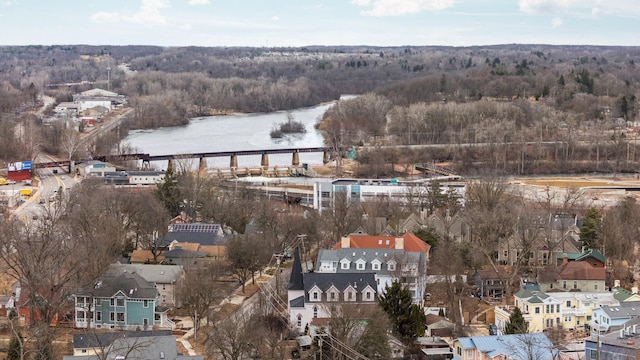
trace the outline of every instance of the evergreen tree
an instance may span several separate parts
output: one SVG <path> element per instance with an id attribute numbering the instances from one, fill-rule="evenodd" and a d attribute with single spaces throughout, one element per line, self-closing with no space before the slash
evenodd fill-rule
<path id="1" fill-rule="evenodd" d="M 164 177 L 163 181 L 158 183 L 154 193 L 155 195 L 162 203 L 171 216 L 176 216 L 180 214 L 182 207 L 181 193 L 179 188 L 177 175 L 171 167 L 168 167 Z"/>
<path id="2" fill-rule="evenodd" d="M 509 322 L 505 326 L 505 334 L 523 334 L 528 332 L 528 328 L 525 320 L 519 307 L 515 307 L 512 313 L 509 318 Z"/>
<path id="3" fill-rule="evenodd" d="M 587 210 L 583 220 L 583 224 L 580 230 L 580 239 L 583 243 L 583 246 L 587 249 L 591 249 L 599 247 L 599 236 L 601 221 L 601 217 L 599 211 L 592 207 Z"/>
<path id="4" fill-rule="evenodd" d="M 21 359 L 21 352 L 22 348 L 23 338 L 20 332 L 16 332 L 11 338 L 8 346 L 7 355 L 7 360 L 17 360 Z"/>
<path id="5" fill-rule="evenodd" d="M 399 282 L 396 279 L 391 285 L 386 287 L 384 295 L 380 296 L 379 303 L 383 310 L 388 314 L 394 329 L 404 341 L 409 342 L 418 337 L 423 335 L 426 319 L 423 310 L 417 305 L 412 303 L 412 297 L 410 291 Z"/>

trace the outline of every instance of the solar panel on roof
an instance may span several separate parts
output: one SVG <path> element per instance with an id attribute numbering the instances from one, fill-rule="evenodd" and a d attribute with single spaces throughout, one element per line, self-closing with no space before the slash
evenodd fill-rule
<path id="1" fill-rule="evenodd" d="M 171 224 L 169 227 L 169 232 L 197 232 L 204 233 L 202 232 L 211 233 L 218 233 L 220 228 L 219 224 L 213 224 L 191 223 L 180 223 L 178 224 Z"/>

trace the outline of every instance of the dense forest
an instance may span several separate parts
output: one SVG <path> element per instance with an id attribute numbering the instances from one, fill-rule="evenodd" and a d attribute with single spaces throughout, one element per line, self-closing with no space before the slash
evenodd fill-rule
<path id="1" fill-rule="evenodd" d="M 71 100 L 74 93 L 96 87 L 108 89 L 127 96 L 134 110 L 126 123 L 127 128 L 149 128 L 185 124 L 191 117 L 238 112 L 264 112 L 297 108 L 337 99 L 343 94 L 367 94 L 341 103 L 326 114 L 319 128 L 325 131 L 328 145 L 341 149 L 347 146 L 428 145 L 432 147 L 397 152 L 379 149 L 361 151 L 362 171 L 386 176 L 392 167 L 371 168 L 383 158 L 390 162 L 416 163 L 436 160 L 449 162 L 460 169 L 473 170 L 489 167 L 502 172 L 517 174 L 596 171 L 636 171 L 637 101 L 640 77 L 635 65 L 640 59 L 640 47 L 509 45 L 474 47 L 382 47 L 352 46 L 285 48 L 200 47 L 168 48 L 148 46 L 9 46 L 0 48 L 0 158 L 10 158 L 18 154 L 33 154 L 34 143 L 53 152 L 59 148 L 60 129 L 38 130 L 42 119 L 27 110 L 38 105 L 40 95 L 54 96 L 58 102 Z M 15 124 L 22 124 L 20 136 L 15 136 Z"/>

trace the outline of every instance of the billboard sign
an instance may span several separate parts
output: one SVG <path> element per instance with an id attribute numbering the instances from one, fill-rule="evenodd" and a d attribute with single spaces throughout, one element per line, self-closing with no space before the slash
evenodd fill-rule
<path id="1" fill-rule="evenodd" d="M 30 161 L 25 161 L 23 162 L 9 162 L 7 168 L 8 172 L 27 170 L 31 170 L 32 166 L 32 162 Z"/>

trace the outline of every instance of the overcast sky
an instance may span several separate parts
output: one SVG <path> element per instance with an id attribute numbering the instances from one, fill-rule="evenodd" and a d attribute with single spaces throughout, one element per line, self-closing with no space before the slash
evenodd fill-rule
<path id="1" fill-rule="evenodd" d="M 535 44 L 640 45 L 640 0 L 54 0 L 0 0 L 0 45 L 89 44 L 94 45 L 228 46 L 372 45 L 376 46 L 431 45 L 461 46 L 517 43 Z"/>

